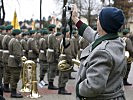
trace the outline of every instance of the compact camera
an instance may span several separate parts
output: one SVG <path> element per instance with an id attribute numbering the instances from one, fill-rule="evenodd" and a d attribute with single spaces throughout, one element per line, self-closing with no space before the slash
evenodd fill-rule
<path id="1" fill-rule="evenodd" d="M 69 4 L 71 5 L 65 5 L 66 12 L 67 11 L 72 11 L 73 10 L 72 7 L 73 9 L 73 4 Z"/>

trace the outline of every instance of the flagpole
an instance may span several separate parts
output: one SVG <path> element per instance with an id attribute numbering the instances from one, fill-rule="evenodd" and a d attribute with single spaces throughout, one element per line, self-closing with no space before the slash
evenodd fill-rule
<path id="1" fill-rule="evenodd" d="M 40 0 L 40 28 L 41 30 L 42 20 L 42 0 Z"/>

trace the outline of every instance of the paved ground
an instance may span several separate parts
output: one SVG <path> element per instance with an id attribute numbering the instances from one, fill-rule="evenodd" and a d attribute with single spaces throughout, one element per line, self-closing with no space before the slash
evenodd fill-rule
<path id="1" fill-rule="evenodd" d="M 53 90 L 48 90 L 47 87 L 41 88 L 40 87 L 38 88 L 39 92 L 39 93 L 41 96 L 41 97 L 37 99 L 32 99 L 35 100 L 75 100 L 75 89 L 74 84 L 75 86 L 75 80 L 69 80 L 68 84 L 67 85 L 67 90 L 68 90 L 73 93 L 72 94 L 71 96 L 67 96 L 59 95 L 58 96 L 57 91 Z M 133 100 L 133 86 L 128 87 L 130 86 L 126 87 L 125 88 L 126 100 Z M 10 98 L 10 94 L 9 93 L 5 93 L 7 94 L 4 94 L 4 96 L 6 99 L 7 100 L 32 100 L 26 96 L 30 94 L 24 93 L 23 92 L 24 98 L 20 99 L 12 99 Z M 132 63 L 132 68 L 130 72 L 130 74 L 128 80 L 130 83 L 133 83 L 133 65 Z M 58 75 L 55 80 L 55 83 L 54 83 L 57 87 L 58 83 Z M 21 80 L 19 83 L 19 91 L 21 87 Z M 76 73 L 72 73 L 73 76 L 76 76 Z M 37 68 L 38 70 L 37 72 L 39 72 L 39 67 Z M 77 68 L 74 69 L 78 70 Z M 39 76 L 39 74 L 36 75 Z"/>

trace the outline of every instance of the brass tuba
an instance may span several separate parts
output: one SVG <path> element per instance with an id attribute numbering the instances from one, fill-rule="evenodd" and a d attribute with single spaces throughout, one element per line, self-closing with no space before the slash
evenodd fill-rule
<path id="1" fill-rule="evenodd" d="M 28 85 L 28 80 L 29 82 L 27 75 L 27 65 L 26 67 L 25 63 L 27 60 L 28 59 L 24 56 L 21 58 L 22 62 L 22 70 L 21 74 L 22 82 L 22 87 L 20 91 L 21 92 L 30 92 L 31 90 L 30 89 L 30 85 Z"/>
<path id="2" fill-rule="evenodd" d="M 27 60 L 25 63 L 25 65 L 27 68 L 28 75 L 26 76 L 28 76 L 28 80 L 29 80 L 27 84 L 30 84 L 31 87 L 30 88 L 31 91 L 29 92 L 31 92 L 29 96 L 27 97 L 34 98 L 39 98 L 40 96 L 38 92 L 37 83 L 36 70 L 36 66 L 35 62 L 31 60 Z"/>

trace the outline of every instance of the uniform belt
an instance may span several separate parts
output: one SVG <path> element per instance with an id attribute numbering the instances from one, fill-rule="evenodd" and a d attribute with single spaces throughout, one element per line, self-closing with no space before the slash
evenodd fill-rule
<path id="1" fill-rule="evenodd" d="M 32 50 L 29 50 L 29 52 L 32 52 Z"/>
<path id="2" fill-rule="evenodd" d="M 66 55 L 65 54 L 61 54 L 60 57 L 65 57 Z"/>
<path id="3" fill-rule="evenodd" d="M 83 51 L 83 49 L 80 49 L 80 51 Z"/>
<path id="4" fill-rule="evenodd" d="M 10 55 L 9 57 L 14 58 L 14 55 Z"/>
<path id="5" fill-rule="evenodd" d="M 26 52 L 26 50 L 23 50 L 23 52 Z"/>
<path id="6" fill-rule="evenodd" d="M 9 53 L 9 50 L 3 50 L 3 53 Z"/>
<path id="7" fill-rule="evenodd" d="M 40 50 L 40 53 L 44 53 L 44 50 Z"/>
<path id="8" fill-rule="evenodd" d="M 54 52 L 54 49 L 52 49 L 48 48 L 47 51 L 50 52 Z"/>
<path id="9" fill-rule="evenodd" d="M 1 52 L 4 50 L 0 49 L 0 53 Z"/>

